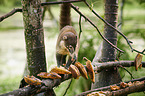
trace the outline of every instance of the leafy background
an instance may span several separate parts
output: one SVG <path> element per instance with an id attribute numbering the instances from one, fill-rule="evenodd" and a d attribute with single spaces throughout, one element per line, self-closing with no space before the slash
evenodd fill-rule
<path id="1" fill-rule="evenodd" d="M 12 16 L 0 23 L 0 94 L 8 92 L 17 89 L 19 85 L 21 79 L 23 75 L 24 68 L 26 61 L 25 43 L 24 39 L 23 18 L 21 13 L 16 13 L 16 14 Z M 139 0 L 126 0 L 124 8 L 123 19 L 122 31 L 129 39 L 129 40 L 133 41 L 133 47 L 138 50 L 142 51 L 145 47 L 145 3 L 143 0 L 137 1 Z M 44 25 L 45 43 L 46 56 L 47 60 L 47 65 L 48 71 L 54 66 L 56 66 L 55 53 L 55 45 L 59 30 L 59 17 L 60 7 L 57 5 L 52 5 L 51 8 L 53 14 L 55 18 L 56 19 L 51 19 L 51 18 L 48 12 L 45 13 L 45 17 L 43 25 Z M 88 59 L 93 60 L 93 56 L 94 57 L 99 45 L 102 41 L 102 39 L 98 34 L 96 30 L 87 22 L 83 19 L 82 20 L 82 31 L 80 42 L 81 42 L 78 61 L 79 61 L 83 64 L 85 64 L 83 60 L 82 59 L 83 57 L 87 57 Z M 85 80 L 85 79 L 81 77 L 77 80 L 73 80 L 73 81 L 69 90 L 68 91 L 67 96 L 70 96 L 81 93 L 81 92 L 89 89 L 90 87 L 90 80 Z M 1 16 L 9 12 L 14 8 L 21 8 L 21 1 L 19 0 L 0 0 L 0 16 Z M 126 52 L 122 56 L 121 54 L 120 60 L 134 60 L 135 57 L 137 53 L 134 52 L 132 53 L 128 46 L 126 42 L 122 37 L 118 35 L 118 44 L 117 46 Z M 76 6 L 79 6 L 79 10 L 82 12 L 94 22 L 99 28 L 102 33 L 104 24 L 96 17 L 91 12 L 83 3 L 79 3 L 77 4 L 75 3 Z M 96 11 L 101 17 L 104 17 L 104 2 L 101 0 L 87 0 L 90 4 Z M 140 69 L 136 72 L 134 67 L 130 67 L 132 68 L 127 68 L 133 75 L 135 78 L 139 78 L 145 76 L 144 72 L 145 70 L 144 68 Z M 79 16 L 73 9 L 71 13 L 72 15 L 72 24 L 79 33 L 79 27 L 78 23 L 79 19 Z M 68 80 L 59 86 L 55 88 L 54 88 L 57 95 L 60 96 L 62 95 L 67 87 L 69 80 Z M 130 75 L 124 70 L 120 68 L 120 72 L 121 76 L 123 78 L 123 82 L 131 79 Z M 132 94 L 129 96 L 137 96 L 135 95 L 144 96 L 143 92 Z M 120 14 L 120 6 L 119 7 L 119 16 Z M 143 61 L 145 61 L 145 57 L 143 57 Z M 121 0 L 119 2 L 120 5 L 120 3 Z"/>

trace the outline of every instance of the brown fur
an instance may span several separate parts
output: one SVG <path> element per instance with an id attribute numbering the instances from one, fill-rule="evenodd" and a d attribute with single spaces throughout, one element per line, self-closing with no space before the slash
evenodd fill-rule
<path id="1" fill-rule="evenodd" d="M 56 56 L 58 68 L 59 66 L 63 66 L 63 64 L 66 64 L 66 67 L 69 67 L 70 64 L 76 61 L 79 49 L 79 38 L 76 32 L 72 26 L 69 25 L 71 25 L 71 21 L 70 12 L 71 5 L 70 3 L 66 3 L 61 5 L 60 21 L 60 32 L 57 40 L 56 49 Z M 67 55 L 69 57 L 67 61 L 66 60 Z"/>
<path id="2" fill-rule="evenodd" d="M 71 10 L 70 11 L 71 6 L 70 3 L 65 3 L 67 4 L 62 4 L 61 7 L 60 20 L 60 29 L 61 29 L 67 25 L 71 25 L 71 12 L 70 14 Z M 64 1 L 65 1 L 66 0 L 64 0 Z"/>
<path id="3" fill-rule="evenodd" d="M 70 35 L 72 38 L 76 38 L 77 41 L 71 40 L 72 41 L 71 44 L 73 45 L 74 42 L 75 46 L 72 46 L 76 48 L 74 48 L 75 50 L 76 56 L 77 56 L 79 49 L 79 39 L 78 35 L 72 26 L 66 26 L 62 29 L 61 30 L 57 40 L 56 48 L 56 52 L 59 53 L 60 50 L 62 50 L 64 51 L 60 53 L 65 53 L 62 55 L 69 55 L 65 45 L 64 44 L 64 48 L 60 43 L 60 41 L 64 40 L 63 39 L 63 36 L 66 35 Z M 71 31 L 72 34 L 70 34 Z M 70 36 L 66 36 L 68 37 Z M 68 43 L 67 45 L 69 45 Z M 68 33 L 69 34 L 67 34 L 67 33 Z M 61 49 L 62 48 L 64 49 Z"/>

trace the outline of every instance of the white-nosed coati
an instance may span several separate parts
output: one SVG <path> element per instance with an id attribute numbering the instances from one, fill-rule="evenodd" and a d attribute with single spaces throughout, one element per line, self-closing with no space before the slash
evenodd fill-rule
<path id="1" fill-rule="evenodd" d="M 70 3 L 66 3 L 61 5 L 60 21 L 60 32 L 57 40 L 56 49 L 56 56 L 58 68 L 59 66 L 63 66 L 63 64 L 66 64 L 66 68 L 67 68 L 71 65 L 70 64 L 75 63 L 75 61 L 76 61 L 79 48 L 79 38 L 75 30 L 71 25 L 70 27 L 71 23 L 71 19 L 70 12 L 71 5 Z M 68 55 L 68 59 L 66 62 L 66 58 Z"/>

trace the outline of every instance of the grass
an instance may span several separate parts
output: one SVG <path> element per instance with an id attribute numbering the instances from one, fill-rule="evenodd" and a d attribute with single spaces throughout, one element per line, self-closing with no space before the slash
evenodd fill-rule
<path id="1" fill-rule="evenodd" d="M 0 84 L 0 94 L 4 93 L 18 89 L 20 83 L 21 77 L 22 76 L 16 76 L 12 77 L 8 77 L 2 78 L 0 80 L 1 81 Z"/>
<path id="2" fill-rule="evenodd" d="M 13 44 L 14 41 L 8 46 L 9 48 L 6 47 L 2 48 L 4 46 L 0 46 L 0 57 L 6 59 L 0 59 L 0 77 L 1 75 L 0 82 L 0 94 L 14 90 L 18 88 L 20 80 L 21 80 L 22 74 L 14 74 L 18 72 L 16 72 L 13 74 L 7 74 L 5 73 L 10 73 L 14 70 L 14 66 L 11 65 L 15 61 L 20 61 L 15 63 L 18 64 L 23 64 L 18 66 L 20 66 L 24 66 L 25 62 L 25 58 L 23 57 L 19 54 L 16 56 L 12 54 L 15 54 L 19 50 L 21 50 L 21 48 L 13 48 L 15 44 Z M 145 10 L 143 7 L 132 5 L 125 5 L 124 14 L 124 25 L 122 30 L 125 35 L 135 42 L 134 48 L 138 48 L 138 50 L 142 50 L 142 48 L 145 48 L 145 43 L 143 40 L 141 43 L 140 47 L 138 47 L 138 42 L 136 42 L 136 40 L 142 38 L 140 39 L 145 40 L 144 36 L 141 38 L 142 34 L 139 34 L 141 31 L 144 35 L 145 27 L 144 29 L 145 21 L 144 17 L 145 15 Z M 81 44 L 82 44 L 80 49 L 81 53 L 80 55 L 85 56 L 88 54 L 87 57 L 92 60 L 92 59 L 95 54 L 95 50 L 97 50 L 98 46 L 102 40 L 94 28 L 87 23 L 83 18 L 82 20 L 82 24 L 83 32 L 81 36 Z M 55 44 L 57 36 L 58 28 L 58 24 L 55 23 L 50 20 L 48 19 L 50 18 L 45 18 L 44 25 L 45 38 L 46 50 L 46 55 L 48 66 L 48 68 L 50 68 L 56 64 L 55 61 Z M 0 23 L 0 33 L 4 33 L 8 32 L 22 30 L 18 33 L 21 35 L 15 36 L 11 39 L 10 39 L 12 35 L 10 36 L 4 35 L 6 36 L 5 38 L 12 40 L 20 36 L 22 38 L 18 38 L 21 40 L 22 39 L 23 29 L 22 14 L 20 13 L 15 14 L 15 15 Z M 66 96 L 78 94 L 85 90 L 82 89 L 88 90 L 89 86 L 89 79 L 88 81 L 83 79 L 83 78 L 78 79 L 80 80 L 73 80 L 73 83 L 68 91 L 68 95 Z M 131 52 L 126 44 L 126 43 L 120 36 L 119 38 L 120 46 L 118 45 L 121 49 L 123 49 L 128 53 L 126 53 L 120 58 L 122 59 L 126 59 L 133 60 L 136 54 L 137 53 L 131 53 Z M 92 14 L 86 7 L 83 6 L 79 8 L 83 13 L 89 17 L 94 22 L 95 22 L 101 31 L 102 33 L 103 29 L 103 23 Z M 55 91 L 58 96 L 61 96 L 64 92 L 68 85 L 69 81 L 66 81 L 59 86 L 55 88 Z M 145 68 L 138 71 L 134 71 L 134 68 L 128 68 L 129 71 L 131 71 L 134 77 L 137 78 L 144 76 L 144 72 Z M 79 33 L 78 21 L 79 15 L 73 11 L 72 12 L 72 17 L 73 25 L 77 30 Z M 59 7 L 57 6 L 52 6 L 52 11 L 57 21 L 59 20 Z M 130 75 L 126 72 L 124 71 L 120 73 L 124 76 L 123 81 L 130 80 Z M 103 17 L 103 7 L 99 6 L 99 8 L 98 8 L 94 5 L 95 10 Z M 9 8 L 5 8 L 1 6 L 0 9 L 3 13 L 2 15 L 10 11 L 10 9 Z M 141 93 L 137 94 L 139 93 L 132 94 L 129 96 L 138 96 L 136 95 L 142 96 L 144 95 L 142 91 Z M 10 54 L 5 53 L 5 51 L 9 51 Z M 10 66 L 7 62 L 8 61 L 10 61 Z M 15 57 L 21 57 L 23 58 L 13 58 Z M 11 52 L 12 51 L 8 49 L 16 50 Z M 24 55 L 25 54 L 25 50 L 23 50 Z M 145 61 L 145 57 L 144 56 L 143 61 Z M 23 41 L 20 43 L 24 43 L 24 39 Z M 5 71 L 1 70 L 5 68 Z M 90 52 L 90 47 L 92 49 Z M 18 69 L 21 67 L 16 67 Z M 4 45 L 2 44 L 0 43 L 0 45 Z M 82 56 L 81 58 L 78 60 L 81 60 Z M 135 34 L 138 33 L 138 35 Z M 122 43 L 123 40 L 123 45 Z M 22 67 L 21 68 L 23 71 Z"/>

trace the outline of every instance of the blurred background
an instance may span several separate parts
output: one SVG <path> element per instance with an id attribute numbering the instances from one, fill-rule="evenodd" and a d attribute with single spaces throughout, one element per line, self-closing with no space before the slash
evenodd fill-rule
<path id="1" fill-rule="evenodd" d="M 0 23 L 0 94 L 8 92 L 17 89 L 22 78 L 26 61 L 25 40 L 24 34 L 24 30 L 22 13 L 16 13 L 16 14 L 6 19 Z M 141 51 L 145 48 L 145 0 L 125 0 L 123 12 L 123 16 L 122 29 L 120 29 L 133 43 L 132 47 L 138 50 Z M 50 6 L 50 11 L 46 11 L 45 14 L 43 23 L 45 39 L 45 45 L 47 64 L 48 71 L 54 66 L 56 66 L 55 53 L 55 45 L 59 30 L 59 18 L 60 6 L 56 5 Z M 82 18 L 82 31 L 80 42 L 81 42 L 78 61 L 85 64 L 81 58 L 86 57 L 92 61 L 99 46 L 102 40 L 102 39 L 98 34 L 96 30 L 87 22 Z M 71 87 L 68 91 L 68 96 L 78 94 L 85 90 L 88 90 L 90 87 L 90 81 L 86 80 L 81 77 L 79 80 L 73 80 Z M 2 16 L 10 11 L 15 8 L 21 8 L 21 0 L 0 0 L 0 16 Z M 121 54 L 120 60 L 134 60 L 137 53 L 135 52 L 132 53 L 129 47 L 124 39 L 118 34 L 118 47 L 126 52 L 122 56 Z M 80 11 L 85 15 L 91 19 L 99 28 L 102 33 L 103 31 L 104 23 L 100 20 L 94 15 L 91 12 L 84 3 L 73 4 L 78 6 Z M 94 10 L 102 17 L 104 17 L 104 4 L 103 0 L 87 0 Z M 130 67 L 132 68 L 127 68 L 133 75 L 136 79 L 145 76 L 145 69 L 143 68 L 136 71 L 134 67 Z M 79 19 L 79 16 L 73 9 L 71 13 L 72 15 L 72 24 L 79 34 L 79 27 L 78 23 Z M 64 92 L 68 84 L 69 80 L 60 85 L 59 87 L 55 88 L 55 91 L 58 96 L 61 96 Z M 126 81 L 131 79 L 130 75 L 124 70 L 120 68 L 119 70 L 122 77 L 123 81 Z M 120 15 L 120 8 L 121 0 L 119 0 L 119 11 L 118 18 Z M 139 92 L 140 96 L 144 96 L 143 92 Z M 139 94 L 136 93 L 129 96 L 135 96 Z M 143 57 L 143 61 L 145 61 L 145 57 Z M 56 0 L 51 0 L 54 1 Z"/>

